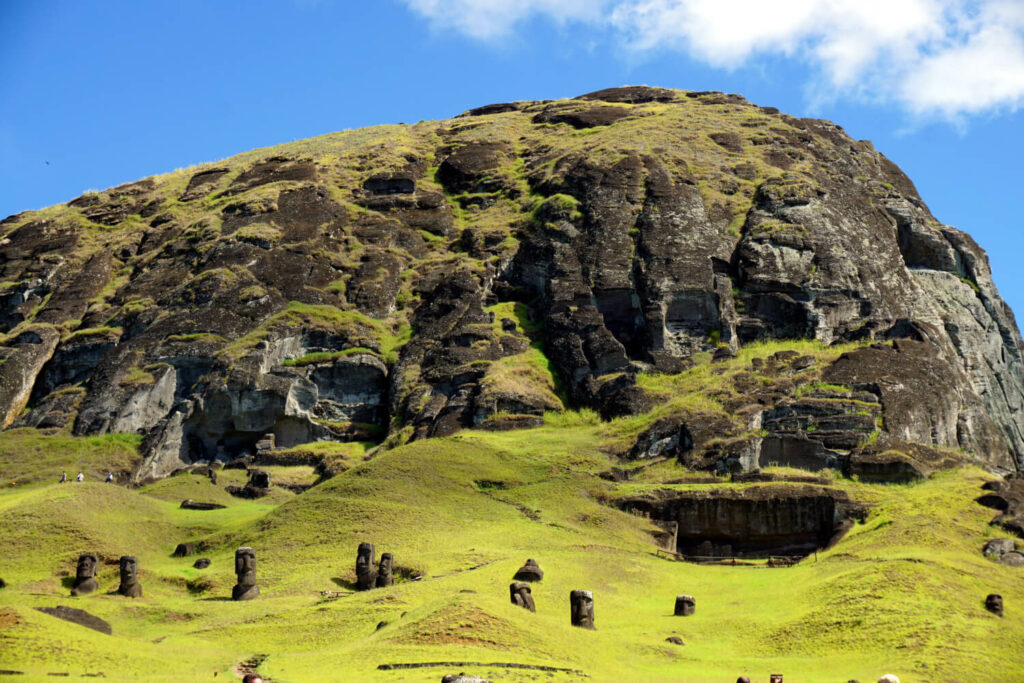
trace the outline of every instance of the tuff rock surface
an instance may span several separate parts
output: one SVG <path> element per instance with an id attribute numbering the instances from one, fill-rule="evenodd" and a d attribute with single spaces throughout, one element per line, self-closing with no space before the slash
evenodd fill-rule
<path id="1" fill-rule="evenodd" d="M 279 449 L 315 440 L 378 439 L 389 445 L 472 427 L 512 428 L 537 424 L 545 411 L 589 405 L 607 419 L 646 412 L 660 403 L 637 376 L 678 373 L 713 351 L 715 364 L 733 362 L 742 345 L 771 338 L 865 343 L 824 365 L 793 351 L 734 378 L 737 393 L 720 412 L 681 411 L 646 426 L 625 458 L 675 457 L 696 467 L 744 473 L 773 461 L 811 469 L 840 468 L 866 477 L 907 480 L 964 456 L 1004 474 L 1024 466 L 1024 380 L 1021 337 L 1011 312 L 996 292 L 985 254 L 969 236 L 934 219 L 907 176 L 866 141 L 855 141 L 832 122 L 791 117 L 731 95 L 636 87 L 606 89 L 571 100 L 490 104 L 449 120 L 352 131 L 285 145 L 79 197 L 65 205 L 17 214 L 0 222 L 0 427 L 63 428 L 80 435 L 127 431 L 146 435 L 136 482 L 157 478 L 198 461 L 228 461 L 251 453 L 270 434 Z M 826 388 L 799 393 L 814 378 Z"/>

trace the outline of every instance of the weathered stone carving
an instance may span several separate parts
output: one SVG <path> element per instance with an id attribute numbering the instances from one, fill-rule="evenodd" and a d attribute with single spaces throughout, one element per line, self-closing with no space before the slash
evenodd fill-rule
<path id="1" fill-rule="evenodd" d="M 511 604 L 527 609 L 532 612 L 536 612 L 535 604 L 529 584 L 521 581 L 517 581 L 510 584 L 510 594 Z"/>
<path id="2" fill-rule="evenodd" d="M 382 553 L 380 560 L 378 572 L 375 581 L 375 586 L 378 588 L 390 586 L 394 584 L 393 569 L 393 555 L 390 553 Z"/>
<path id="3" fill-rule="evenodd" d="M 120 573 L 120 584 L 118 588 L 118 593 L 124 596 L 133 598 L 142 597 L 142 587 L 138 580 L 138 569 L 136 557 L 132 556 L 122 556 L 119 561 Z"/>
<path id="4" fill-rule="evenodd" d="M 237 601 L 255 599 L 260 593 L 256 581 L 256 561 L 254 550 L 250 547 L 241 547 L 236 550 L 235 559 L 235 570 L 237 577 L 237 582 L 232 591 L 232 599 Z"/>
<path id="5" fill-rule="evenodd" d="M 999 616 L 1003 616 L 1003 597 L 999 594 L 990 594 L 986 597 L 985 606 L 987 610 Z"/>
<path id="6" fill-rule="evenodd" d="M 186 499 L 180 504 L 180 508 L 184 509 L 201 510 L 207 510 L 222 509 L 227 506 L 220 504 L 196 501 L 190 499 Z M 211 482 L 216 483 L 212 478 Z"/>
<path id="7" fill-rule="evenodd" d="M 271 483 L 270 474 L 263 470 L 253 469 L 249 471 L 250 478 L 248 484 L 249 487 L 265 489 L 270 488 Z"/>
<path id="8" fill-rule="evenodd" d="M 688 616 L 695 613 L 695 600 L 693 596 L 687 595 L 677 595 L 675 603 L 674 614 L 677 616 Z"/>
<path id="9" fill-rule="evenodd" d="M 177 545 L 173 553 L 173 557 L 184 557 L 192 555 L 195 553 L 195 544 L 192 542 L 187 542 L 185 543 L 181 543 Z"/>
<path id="10" fill-rule="evenodd" d="M 570 594 L 571 616 L 571 622 L 573 626 L 595 630 L 594 615 L 593 596 L 591 591 L 583 590 L 573 590 Z"/>
<path id="11" fill-rule="evenodd" d="M 362 590 L 368 590 L 374 588 L 376 584 L 377 573 L 374 568 L 375 558 L 375 548 L 373 544 L 368 542 L 364 542 L 359 545 L 356 563 L 357 589 Z"/>
<path id="12" fill-rule="evenodd" d="M 1012 538 L 996 538 L 988 541 L 983 548 L 983 554 L 994 559 L 999 560 L 1005 555 L 1015 550 L 1015 544 Z"/>
<path id="13" fill-rule="evenodd" d="M 98 588 L 98 583 L 95 576 L 98 560 L 97 556 L 91 553 L 82 554 L 78 559 L 76 570 L 76 577 L 70 594 L 75 596 L 88 594 L 94 591 Z"/>
<path id="14" fill-rule="evenodd" d="M 535 560 L 531 558 L 526 560 L 524 564 L 516 573 L 513 578 L 515 581 L 542 581 L 544 574 L 543 570 L 538 565 Z"/>
<path id="15" fill-rule="evenodd" d="M 193 567 L 197 569 L 204 569 L 210 566 L 211 562 L 208 558 L 199 558 L 194 562 Z"/>
<path id="16" fill-rule="evenodd" d="M 35 609 L 41 612 L 57 618 L 89 628 L 108 635 L 112 635 L 112 630 L 110 624 L 104 620 L 91 614 L 86 611 L 62 605 L 55 607 L 36 607 Z"/>

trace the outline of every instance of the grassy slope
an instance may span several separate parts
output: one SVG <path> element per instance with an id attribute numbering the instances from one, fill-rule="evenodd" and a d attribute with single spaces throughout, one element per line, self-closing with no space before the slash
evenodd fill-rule
<path id="1" fill-rule="evenodd" d="M 1024 590 L 1019 569 L 1000 566 L 980 556 L 992 512 L 973 503 L 985 473 L 969 468 L 911 486 L 881 486 L 838 481 L 855 498 L 875 503 L 870 517 L 834 548 L 793 568 L 703 567 L 656 557 L 646 522 L 598 503 L 617 487 L 592 476 L 610 465 L 602 450 L 604 427 L 583 425 L 501 433 L 464 432 L 453 438 L 414 443 L 366 462 L 297 497 L 280 490 L 269 502 L 231 499 L 200 477 L 176 477 L 136 491 L 99 483 L 6 487 L 0 497 L 0 574 L 11 586 L 0 592 L 0 667 L 23 670 L 40 679 L 48 672 L 105 673 L 108 679 L 211 680 L 257 652 L 271 655 L 260 669 L 280 681 L 435 680 L 452 667 L 379 672 L 378 663 L 457 660 L 538 663 L 582 670 L 594 680 L 730 681 L 743 672 L 759 681 L 776 671 L 795 681 L 870 680 L 889 670 L 908 680 L 1008 681 L 1021 674 Z M 356 545 L 364 539 L 395 555 L 397 565 L 425 573 L 425 578 L 366 593 L 351 592 Z M 257 548 L 262 596 L 254 602 L 231 603 L 233 549 L 244 543 Z M 525 557 L 536 557 L 547 574 L 533 590 L 539 611 L 533 615 L 508 604 L 507 584 Z M 77 554 L 89 549 L 101 553 L 100 592 L 88 597 L 68 598 L 67 585 Z M 59 604 L 81 607 L 112 622 L 115 636 L 104 636 L 36 612 L 30 607 Z M 145 597 L 132 601 L 108 594 L 117 584 L 116 558 L 125 552 L 138 555 Z M 597 632 L 569 627 L 567 593 L 577 587 L 595 591 Z M 182 540 L 204 540 L 212 567 L 193 570 L 192 560 L 169 557 Z M 181 511 L 176 503 L 185 496 L 231 503 L 225 511 Z M 684 619 L 670 616 L 675 594 L 686 592 L 697 596 L 697 615 Z M 545 679 L 547 674 L 464 667 L 497 680 Z M 982 609 L 987 592 L 1003 593 L 1008 615 L 1001 620 Z M 677 633 L 685 648 L 663 642 Z"/>

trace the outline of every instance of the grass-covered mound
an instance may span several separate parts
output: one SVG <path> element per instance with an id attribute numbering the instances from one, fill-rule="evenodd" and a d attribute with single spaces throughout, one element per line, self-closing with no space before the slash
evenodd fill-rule
<path id="1" fill-rule="evenodd" d="M 233 667 L 257 655 L 267 655 L 258 669 L 277 681 L 432 680 L 461 669 L 496 680 L 582 680 L 581 674 L 459 666 L 382 671 L 380 664 L 420 662 L 504 662 L 545 665 L 583 672 L 592 680 L 728 681 L 743 673 L 758 681 L 778 672 L 795 681 L 871 680 L 890 670 L 906 681 L 1009 681 L 1021 676 L 1024 588 L 1019 569 L 996 564 L 981 555 L 992 512 L 973 501 L 987 475 L 974 467 L 942 472 L 914 485 L 880 485 L 835 478 L 828 484 L 873 507 L 864 524 L 855 526 L 837 545 L 790 568 L 708 566 L 677 562 L 655 552 L 650 521 L 618 511 L 607 502 L 658 484 L 612 483 L 595 476 L 609 468 L 609 427 L 571 414 L 544 428 L 509 432 L 465 431 L 451 438 L 425 440 L 378 455 L 299 495 L 279 488 L 268 498 L 250 502 L 225 495 L 222 487 L 244 473 L 222 470 L 217 487 L 198 475 L 179 475 L 135 491 L 96 482 L 58 485 L 42 472 L 52 463 L 22 461 L 20 479 L 42 482 L 5 487 L 0 495 L 0 574 L 10 586 L 0 591 L 0 668 L 24 671 L 26 680 L 46 680 L 49 673 L 102 673 L 110 680 L 231 680 Z M 397 584 L 363 593 L 353 591 L 355 548 L 363 540 L 395 555 Z M 261 596 L 252 602 L 231 602 L 234 549 L 243 544 L 256 548 Z M 546 577 L 533 587 L 536 615 L 509 604 L 507 585 L 526 557 L 536 558 Z M 85 598 L 67 596 L 77 554 L 88 551 L 100 554 L 99 591 Z M 112 623 L 113 635 L 106 636 L 32 610 L 60 604 L 81 608 Z M 597 631 L 570 627 L 568 593 L 577 587 L 594 591 Z M 144 596 L 134 601 L 117 595 L 117 559 L 122 553 L 138 556 Z M 171 558 L 176 543 L 194 540 L 212 566 L 194 570 L 195 557 Z M 698 612 L 692 617 L 672 617 L 673 598 L 682 592 L 696 596 Z M 227 504 L 222 511 L 183 511 L 177 504 L 185 497 Z M 275 480 L 308 481 L 308 464 L 275 468 Z M 982 601 L 992 591 L 1005 596 L 1005 619 L 986 612 Z M 663 474 L 686 475 L 681 467 L 662 463 Z M 727 480 L 678 487 L 731 487 Z M 664 642 L 671 635 L 681 636 L 684 647 Z"/>

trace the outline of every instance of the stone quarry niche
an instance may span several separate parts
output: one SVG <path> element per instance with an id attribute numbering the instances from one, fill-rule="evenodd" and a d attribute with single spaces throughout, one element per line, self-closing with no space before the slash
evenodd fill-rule
<path id="1" fill-rule="evenodd" d="M 864 515 L 864 507 L 850 501 L 844 492 L 815 486 L 760 486 L 740 489 L 685 492 L 663 490 L 642 498 L 631 498 L 621 502 L 623 509 L 649 517 L 661 526 L 674 529 L 674 538 L 662 536 L 662 542 L 674 551 L 691 559 L 750 558 L 777 556 L 804 556 L 836 542 L 849 527 L 853 519 Z"/>

